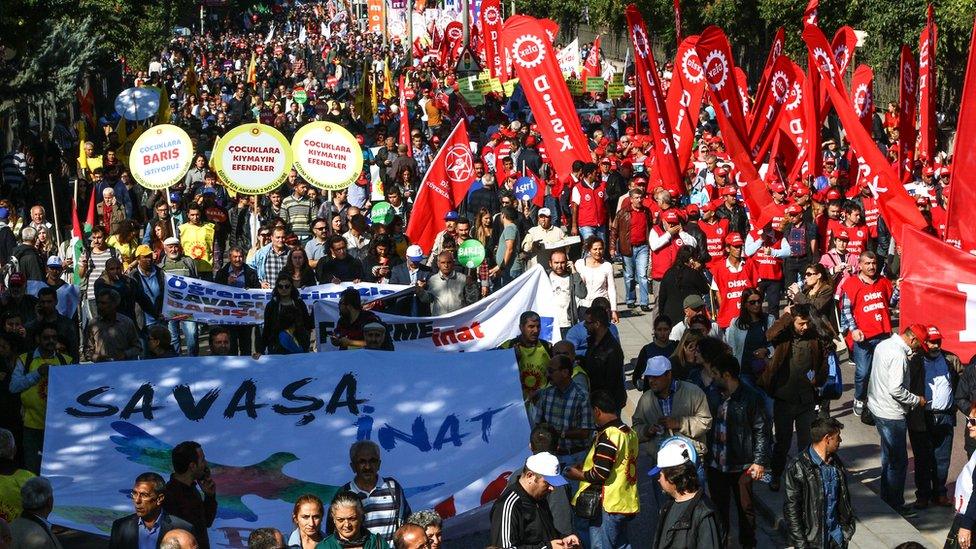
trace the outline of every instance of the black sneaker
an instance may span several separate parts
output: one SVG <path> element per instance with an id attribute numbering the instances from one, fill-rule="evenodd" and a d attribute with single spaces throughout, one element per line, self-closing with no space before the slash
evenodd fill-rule
<path id="1" fill-rule="evenodd" d="M 648 313 L 652 311 L 651 307 L 648 305 L 641 305 L 640 307 L 641 311 Z"/>
<path id="2" fill-rule="evenodd" d="M 637 307 L 636 303 L 630 302 L 626 304 L 626 305 L 628 309 L 633 309 Z"/>
<path id="3" fill-rule="evenodd" d="M 904 518 L 908 519 L 917 518 L 918 514 L 914 507 L 908 506 L 903 506 L 896 511 Z"/>

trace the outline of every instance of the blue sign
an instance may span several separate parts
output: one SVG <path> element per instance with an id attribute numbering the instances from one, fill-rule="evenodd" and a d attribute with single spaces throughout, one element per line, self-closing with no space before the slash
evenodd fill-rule
<path id="1" fill-rule="evenodd" d="M 522 176 L 517 179 L 514 188 L 515 194 L 518 200 L 530 200 L 534 199 L 537 193 L 538 189 L 534 178 L 527 176 Z"/>

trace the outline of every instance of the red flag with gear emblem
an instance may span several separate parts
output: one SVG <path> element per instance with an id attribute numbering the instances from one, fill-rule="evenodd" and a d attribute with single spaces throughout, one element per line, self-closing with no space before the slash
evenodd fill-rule
<path id="1" fill-rule="evenodd" d="M 758 96 L 750 125 L 749 140 L 750 153 L 754 159 L 763 159 L 769 150 L 779 127 L 780 118 L 783 108 L 796 81 L 795 65 L 787 56 L 779 56 L 771 69 L 769 84 L 765 89 L 763 96 Z"/>
<path id="2" fill-rule="evenodd" d="M 916 137 L 917 91 L 917 68 L 914 56 L 909 46 L 903 45 L 901 49 L 900 63 L 899 96 L 900 115 L 898 127 L 899 131 L 898 150 L 898 172 L 902 183 L 912 180 L 913 175 L 915 145 Z"/>
<path id="3" fill-rule="evenodd" d="M 446 213 L 457 208 L 464 198 L 475 177 L 473 166 L 474 159 L 470 147 L 470 142 L 465 120 L 462 119 L 447 138 L 435 157 L 423 179 L 409 219 L 406 234 L 411 242 L 419 245 L 428 253 L 431 249 L 436 235 L 445 228 L 444 217 Z"/>
<path id="4" fill-rule="evenodd" d="M 679 170 L 683 170 L 688 166 L 693 148 L 698 115 L 705 90 L 705 79 L 695 46 L 699 37 L 695 35 L 686 38 L 679 47 L 676 54 L 671 84 L 667 92 L 666 104 L 668 120 L 672 122 L 672 137 L 677 155 Z"/>
<path id="5" fill-rule="evenodd" d="M 656 175 L 666 190 L 675 190 L 680 194 L 685 191 L 673 140 L 672 129 L 668 116 L 665 95 L 660 83 L 644 21 L 636 5 L 629 4 L 625 13 L 630 37 L 634 50 L 635 74 L 641 81 L 640 89 L 647 111 L 651 135 L 654 137 L 654 148 Z"/>
<path id="6" fill-rule="evenodd" d="M 923 160 L 925 168 L 933 166 L 936 149 L 936 111 L 935 107 L 936 83 L 936 47 L 938 35 L 938 29 L 934 22 L 933 7 L 929 3 L 926 27 L 921 32 L 919 47 L 919 117 L 920 137 L 918 145 L 918 157 Z"/>
<path id="7" fill-rule="evenodd" d="M 506 20 L 501 33 L 501 43 L 511 54 L 511 63 L 520 82 L 528 103 L 535 116 L 540 134 L 553 167 L 558 177 L 563 180 L 570 177 L 574 160 L 589 162 L 591 158 L 587 140 L 584 134 L 568 88 L 560 70 L 559 64 L 545 28 L 538 19 L 522 15 L 515 15 Z"/>
<path id="8" fill-rule="evenodd" d="M 754 110 L 759 105 L 758 98 L 763 97 L 769 84 L 769 79 L 772 73 L 774 63 L 782 54 L 785 47 L 785 29 L 781 26 L 777 31 L 771 46 L 761 77 L 756 89 L 756 94 L 757 102 L 754 106 Z"/>
<path id="9" fill-rule="evenodd" d="M 873 94 L 873 70 L 868 65 L 859 65 L 855 71 L 851 81 L 851 99 L 853 107 L 864 130 L 870 134 L 873 129 L 874 101 Z M 857 163 L 856 157 L 852 155 L 849 173 L 857 173 L 857 185 L 852 187 L 849 192 L 850 197 L 858 192 L 862 185 L 866 185 L 867 181 L 863 181 Z"/>
<path id="10" fill-rule="evenodd" d="M 810 149 L 807 139 L 805 112 L 805 104 L 808 99 L 806 80 L 806 74 L 794 63 L 795 82 L 788 95 L 781 119 L 780 126 L 783 136 L 776 150 L 781 157 L 784 166 L 788 173 L 788 180 L 792 181 L 799 177 L 806 178 L 813 175 L 808 153 Z"/>
<path id="11" fill-rule="evenodd" d="M 822 32 L 818 27 L 807 25 L 802 35 L 812 58 L 816 59 L 815 67 L 845 130 L 858 164 L 860 177 L 864 178 L 868 186 L 877 197 L 879 209 L 893 236 L 900 242 L 903 229 L 908 225 L 922 230 L 928 225 L 889 163 L 858 119 L 845 88 L 842 77 L 837 71 L 834 57 L 829 54 L 830 48 Z"/>
<path id="12" fill-rule="evenodd" d="M 504 49 L 501 44 L 500 36 L 503 25 L 500 7 L 500 0 L 482 0 L 480 15 L 482 39 L 487 67 L 491 76 L 495 78 L 503 78 L 504 66 L 503 61 Z"/>

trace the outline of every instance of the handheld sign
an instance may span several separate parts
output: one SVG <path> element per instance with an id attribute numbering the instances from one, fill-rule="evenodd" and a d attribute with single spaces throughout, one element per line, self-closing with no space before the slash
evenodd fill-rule
<path id="1" fill-rule="evenodd" d="M 299 88 L 294 90 L 293 95 L 293 100 L 300 104 L 305 104 L 308 99 L 307 92 L 303 89 Z"/>
<path id="2" fill-rule="evenodd" d="M 151 190 L 160 190 L 165 189 L 182 180 L 192 163 L 193 151 L 192 141 L 186 132 L 178 126 L 164 124 L 153 127 L 141 134 L 133 145 L 129 157 L 129 168 L 134 179 L 142 186 Z"/>
<path id="3" fill-rule="evenodd" d="M 485 249 L 481 242 L 476 239 L 468 239 L 461 243 L 457 253 L 459 262 L 467 268 L 475 268 L 481 264 L 485 258 Z"/>
<path id="4" fill-rule="evenodd" d="M 363 156 L 361 147 L 355 137 L 346 129 L 332 122 L 317 121 L 301 127 L 292 139 L 292 147 L 295 158 L 295 168 L 299 175 L 317 188 L 328 191 L 335 191 L 347 188 L 359 178 L 363 167 Z"/>
<path id="5" fill-rule="evenodd" d="M 518 200 L 532 200 L 535 196 L 538 190 L 535 180 L 531 177 L 527 176 L 522 176 L 517 179 L 514 188 L 515 194 Z"/>
<path id="6" fill-rule="evenodd" d="M 262 124 L 250 123 L 238 126 L 232 129 L 221 138 L 213 150 L 212 157 L 217 175 L 226 186 L 238 193 L 252 195 L 264 194 L 280 186 L 285 180 L 294 162 L 291 148 L 287 140 L 276 128 Z"/>
<path id="7" fill-rule="evenodd" d="M 394 212 L 391 205 L 384 201 L 380 201 L 373 204 L 370 214 L 371 221 L 374 223 L 383 224 L 388 224 L 394 218 Z"/>

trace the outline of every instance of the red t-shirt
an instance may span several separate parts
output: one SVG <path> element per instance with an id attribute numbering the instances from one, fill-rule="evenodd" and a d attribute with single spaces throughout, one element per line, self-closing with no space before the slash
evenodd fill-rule
<path id="1" fill-rule="evenodd" d="M 846 295 L 850 301 L 852 313 L 857 328 L 863 332 L 865 339 L 869 339 L 876 336 L 890 333 L 892 329 L 889 305 L 894 291 L 892 284 L 887 278 L 881 277 L 870 283 L 866 283 L 858 276 L 850 276 L 844 283 L 842 293 Z"/>
<path id="2" fill-rule="evenodd" d="M 730 269 L 729 262 L 725 259 L 713 271 L 714 279 L 713 283 L 718 292 L 719 310 L 716 321 L 721 328 L 726 329 L 739 314 L 741 309 L 741 295 L 746 288 L 756 287 L 756 279 L 754 271 L 749 262 L 743 262 L 738 270 L 734 272 Z"/>
<path id="3" fill-rule="evenodd" d="M 865 250 L 870 236 L 870 229 L 863 223 L 850 227 L 843 225 L 841 230 L 845 230 L 849 237 L 849 241 L 847 251 L 852 254 L 859 255 Z"/>
<path id="4" fill-rule="evenodd" d="M 704 234 L 706 239 L 705 246 L 711 258 L 708 264 L 710 271 L 712 267 L 724 261 L 724 239 L 728 234 L 728 227 L 729 223 L 728 219 L 721 219 L 715 218 L 715 223 L 709 223 L 703 220 L 698 220 L 698 225 Z"/>

